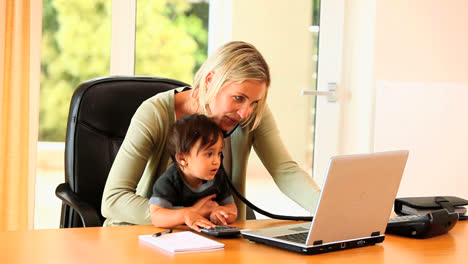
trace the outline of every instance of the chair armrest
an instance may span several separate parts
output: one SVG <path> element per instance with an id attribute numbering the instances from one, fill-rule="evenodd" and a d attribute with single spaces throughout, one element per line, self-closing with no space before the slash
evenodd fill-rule
<path id="1" fill-rule="evenodd" d="M 67 183 L 63 183 L 58 185 L 55 191 L 57 197 L 62 200 L 62 202 L 74 209 L 79 215 L 83 223 L 83 227 L 95 227 L 102 226 L 101 220 L 96 210 L 89 204 L 80 200 L 78 196 L 72 191 Z"/>

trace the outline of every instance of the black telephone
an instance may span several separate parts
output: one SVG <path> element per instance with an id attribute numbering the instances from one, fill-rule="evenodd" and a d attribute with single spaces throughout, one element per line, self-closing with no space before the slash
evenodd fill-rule
<path id="1" fill-rule="evenodd" d="M 459 215 L 455 212 L 450 213 L 447 209 L 442 209 L 420 215 L 404 215 L 390 218 L 385 233 L 417 238 L 427 238 L 432 237 L 446 233 L 452 229 L 459 220 Z"/>

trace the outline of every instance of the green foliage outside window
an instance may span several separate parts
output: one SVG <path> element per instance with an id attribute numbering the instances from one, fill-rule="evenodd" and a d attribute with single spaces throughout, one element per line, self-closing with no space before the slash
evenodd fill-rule
<path id="1" fill-rule="evenodd" d="M 112 0 L 43 0 L 43 25 L 41 55 L 41 78 L 39 136 L 39 141 L 64 141 L 70 100 L 74 90 L 81 82 L 94 78 L 110 75 L 111 6 Z M 191 83 L 195 72 L 206 58 L 207 44 L 207 23 L 208 5 L 204 3 L 190 3 L 186 0 L 137 0 L 135 71 L 135 75 L 148 75 L 172 78 Z"/>

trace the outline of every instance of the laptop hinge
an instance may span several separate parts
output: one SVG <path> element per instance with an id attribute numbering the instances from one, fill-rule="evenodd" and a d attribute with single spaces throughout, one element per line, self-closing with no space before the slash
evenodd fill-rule
<path id="1" fill-rule="evenodd" d="M 323 244 L 323 240 L 317 240 L 313 242 L 313 245 L 319 245 Z"/>
<path id="2" fill-rule="evenodd" d="M 377 232 L 373 232 L 371 235 L 371 237 L 376 236 L 380 236 L 380 232 L 378 230 Z"/>

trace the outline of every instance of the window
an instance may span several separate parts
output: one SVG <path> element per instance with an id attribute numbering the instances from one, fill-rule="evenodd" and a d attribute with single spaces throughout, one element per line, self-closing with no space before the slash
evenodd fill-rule
<path id="1" fill-rule="evenodd" d="M 110 70 L 112 7 L 112 0 L 77 1 L 57 0 L 43 0 L 43 36 L 42 40 L 40 110 L 38 154 L 38 164 L 36 186 L 35 228 L 59 228 L 61 202 L 55 195 L 55 187 L 64 181 L 64 145 L 70 100 L 74 90 L 80 83 L 93 78 L 109 75 Z M 138 0 L 137 4 L 135 74 L 156 76 L 172 78 L 191 83 L 195 72 L 206 58 L 208 37 L 208 1 L 163 0 Z"/>
<path id="2" fill-rule="evenodd" d="M 204 1 L 166 0 L 168 1 L 138 0 L 137 4 L 136 27 L 135 60 L 135 75 L 147 75 L 170 78 L 186 82 L 191 84 L 194 75 L 207 56 L 208 30 L 208 15 L 209 9 L 208 0 Z"/>
<path id="3" fill-rule="evenodd" d="M 55 189 L 58 184 L 64 182 L 64 144 L 69 106 L 70 100 L 74 90 L 80 83 L 86 80 L 109 74 L 111 23 L 111 1 L 107 0 L 81 1 L 57 0 L 43 0 L 43 20 L 41 58 L 40 110 L 39 127 L 38 164 L 36 182 L 35 228 L 59 228 L 59 223 L 61 202 L 55 195 Z"/>

